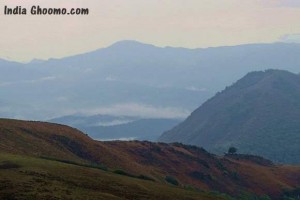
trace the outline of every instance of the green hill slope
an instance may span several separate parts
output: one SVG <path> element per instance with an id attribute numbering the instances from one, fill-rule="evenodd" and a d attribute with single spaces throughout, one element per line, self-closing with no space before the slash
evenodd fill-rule
<path id="1" fill-rule="evenodd" d="M 300 163 L 300 96 L 300 76 L 286 71 L 274 70 L 268 70 L 264 72 L 256 72 L 250 73 L 236 83 L 217 94 L 197 109 L 182 123 L 171 130 L 166 132 L 160 137 L 160 141 L 167 142 L 181 142 L 201 146 L 213 152 L 218 153 L 226 152 L 230 146 L 234 146 L 238 148 L 239 152 L 263 156 L 276 162 L 287 163 Z"/>
<path id="2" fill-rule="evenodd" d="M 0 199 L 26 199 L 30 200 L 35 199 L 80 199 L 84 200 L 89 199 L 110 199 L 114 200 L 127 199 L 144 199 L 165 200 L 169 199 L 182 200 L 186 199 L 195 200 L 212 200 L 216 199 L 220 200 L 225 199 L 220 195 L 194 191 L 159 183 L 118 175 L 113 173 L 87 167 L 78 166 L 59 162 L 46 160 L 35 158 L 0 153 Z"/>

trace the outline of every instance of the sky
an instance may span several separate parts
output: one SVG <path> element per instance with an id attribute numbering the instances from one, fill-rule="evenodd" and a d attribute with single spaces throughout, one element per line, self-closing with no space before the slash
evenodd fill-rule
<path id="1" fill-rule="evenodd" d="M 162 47 L 167 46 L 193 48 L 200 48 L 256 43 L 289 42 L 300 42 L 300 0 L 294 0 L 25 0 L 1 0 L 0 5 L 0 58 L 10 60 L 25 62 L 35 59 L 59 58 L 91 51 L 97 49 L 106 47 L 120 40 L 134 40 Z M 89 15 L 85 16 L 36 16 L 30 15 L 30 8 L 34 5 L 38 5 L 44 8 L 89 8 Z M 12 8 L 19 6 L 27 9 L 27 15 L 4 15 L 4 5 Z"/>

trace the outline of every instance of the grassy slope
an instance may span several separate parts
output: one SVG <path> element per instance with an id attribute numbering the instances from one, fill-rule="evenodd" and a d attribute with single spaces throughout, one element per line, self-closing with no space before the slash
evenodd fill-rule
<path id="1" fill-rule="evenodd" d="M 0 153 L 0 199 L 163 199 L 201 199 L 205 200 L 214 199 L 224 199 L 215 195 L 199 192 L 186 190 L 176 187 L 144 180 L 123 176 L 100 170 L 52 161 L 35 158 L 31 157 L 27 157 Z"/>
<path id="2" fill-rule="evenodd" d="M 65 159 L 81 161 L 84 160 L 72 152 L 71 146 L 69 144 L 70 148 L 61 141 L 59 141 L 58 137 L 64 138 L 68 138 L 76 141 L 82 145 L 86 146 L 90 139 L 75 129 L 65 126 L 39 122 L 27 122 L 16 120 L 0 119 L 0 140 L 1 138 L 0 146 L 0 150 L 5 152 L 23 154 L 33 155 L 37 156 L 46 155 L 52 157 L 57 157 Z M 77 144 L 73 144 L 74 148 Z"/>
<path id="3" fill-rule="evenodd" d="M 300 185 L 300 166 L 281 166 L 265 163 L 263 158 L 260 164 L 254 156 L 247 159 L 243 159 L 238 157 L 234 158 L 230 156 L 222 157 L 217 157 L 199 148 L 193 148 L 193 146 L 188 146 L 177 144 L 170 145 L 166 144 L 158 144 L 146 142 L 115 142 L 106 142 L 105 144 L 116 152 L 120 152 L 129 160 L 134 161 L 128 170 L 134 168 L 136 163 L 140 164 L 142 169 L 141 173 L 154 174 L 169 175 L 176 177 L 183 184 L 190 184 L 204 190 L 213 190 L 231 194 L 237 196 L 245 192 L 257 194 L 259 196 L 267 195 L 274 198 L 279 197 L 284 189 L 291 189 Z M 139 167 L 134 170 L 138 171 Z"/>
<path id="4" fill-rule="evenodd" d="M 174 176 L 179 182 L 181 187 L 188 185 L 192 185 L 203 190 L 212 190 L 224 192 L 237 196 L 243 192 L 254 193 L 258 195 L 268 195 L 274 198 L 279 197 L 282 193 L 283 189 L 293 189 L 300 185 L 300 167 L 282 166 L 262 165 L 247 159 L 239 159 L 228 157 L 220 158 L 208 153 L 202 149 L 189 146 L 170 144 L 143 142 L 131 141 L 133 142 L 97 142 L 75 129 L 65 126 L 54 124 L 38 122 L 31 122 L 12 120 L 6 120 L 2 119 L 0 122 L 0 152 L 19 154 L 38 157 L 41 156 L 70 160 L 81 163 L 88 163 L 92 162 L 101 163 L 112 169 L 122 169 L 129 173 L 136 175 L 145 175 L 155 179 L 156 183 L 161 183 L 166 184 L 165 180 L 165 176 Z"/>

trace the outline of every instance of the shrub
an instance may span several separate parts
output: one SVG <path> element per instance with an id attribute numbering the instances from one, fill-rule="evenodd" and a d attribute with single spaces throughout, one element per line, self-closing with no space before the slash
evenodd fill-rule
<path id="1" fill-rule="evenodd" d="M 238 149 L 234 147 L 230 147 L 228 150 L 228 154 L 236 154 L 237 150 Z"/>
<path id="2" fill-rule="evenodd" d="M 108 169 L 105 165 L 101 164 L 91 163 L 93 164 L 86 164 L 78 163 L 73 161 L 60 159 L 54 158 L 43 156 L 40 157 L 40 158 L 48 160 L 60 162 L 68 164 L 80 166 L 84 167 L 93 168 L 100 169 L 106 171 L 108 171 Z"/>
<path id="3" fill-rule="evenodd" d="M 120 169 L 117 169 L 113 171 L 113 173 L 121 175 L 130 176 L 134 176 Z"/>
<path id="4" fill-rule="evenodd" d="M 202 181 L 211 181 L 212 179 L 211 175 L 202 173 L 203 172 L 193 171 L 195 172 L 191 172 L 189 175 L 194 178 Z"/>
<path id="5" fill-rule="evenodd" d="M 139 175 L 139 176 L 136 177 L 143 180 L 156 181 L 152 178 L 144 175 Z"/>
<path id="6" fill-rule="evenodd" d="M 242 200 L 270 200 L 272 199 L 268 196 L 267 195 L 259 196 L 253 193 L 248 192 L 244 191 L 237 197 L 237 199 Z"/>
<path id="7" fill-rule="evenodd" d="M 224 165 L 220 160 L 217 160 L 216 165 L 217 168 L 222 171 L 227 171 L 227 169 Z"/>
<path id="8" fill-rule="evenodd" d="M 202 190 L 192 185 L 184 185 L 184 187 L 183 185 L 184 189 L 191 191 L 203 192 L 202 191 Z"/>
<path id="9" fill-rule="evenodd" d="M 10 161 L 2 161 L 4 162 L 0 163 L 0 169 L 7 169 L 20 168 L 21 166 Z"/>
<path id="10" fill-rule="evenodd" d="M 204 160 L 198 159 L 197 162 L 205 167 L 209 169 L 210 167 L 208 163 Z"/>
<path id="11" fill-rule="evenodd" d="M 176 178 L 175 178 L 171 176 L 166 176 L 165 179 L 167 182 L 173 185 L 178 186 L 179 184 L 179 183 Z"/>
<path id="12" fill-rule="evenodd" d="M 283 198 L 284 200 L 295 199 L 299 199 L 300 193 L 300 187 L 297 187 L 293 189 L 284 189 L 283 192 Z"/>
<path id="13" fill-rule="evenodd" d="M 235 180 L 239 180 L 240 178 L 239 174 L 236 172 L 230 172 L 230 177 Z"/>

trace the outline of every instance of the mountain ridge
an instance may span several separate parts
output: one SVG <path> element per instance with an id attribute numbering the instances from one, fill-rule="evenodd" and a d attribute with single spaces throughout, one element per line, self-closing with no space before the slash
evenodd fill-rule
<path id="1" fill-rule="evenodd" d="M 193 110 L 206 100 L 211 97 L 225 85 L 229 85 L 248 72 L 272 68 L 283 69 L 299 73 L 300 55 L 300 44 L 287 44 L 283 43 L 246 45 L 227 47 L 219 47 L 203 49 L 165 48 L 149 46 L 139 43 L 128 42 L 116 44 L 113 49 L 105 48 L 93 52 L 60 59 L 52 59 L 48 61 L 23 64 L 16 64 L 0 63 L 1 75 L 1 99 L 7 102 L 15 102 L 24 105 L 22 109 L 13 106 L 8 110 L 1 106 L 2 117 L 44 120 L 73 113 L 82 113 L 87 114 L 91 111 L 100 110 L 97 114 L 101 114 L 101 110 L 125 104 L 139 104 L 146 108 L 150 106 L 157 110 L 185 110 L 189 112 Z M 49 93 L 43 93 L 46 89 Z M 119 113 L 123 116 L 127 113 Z"/>
<path id="2" fill-rule="evenodd" d="M 300 127 L 296 124 L 299 117 L 300 105 L 298 101 L 300 98 L 300 79 L 299 75 L 280 70 L 268 70 L 264 72 L 253 72 L 246 75 L 231 86 L 227 87 L 199 107 L 182 123 L 171 130 L 166 132 L 161 136 L 160 141 L 169 142 L 181 142 L 190 144 L 203 146 L 209 150 L 220 153 L 224 152 L 231 146 L 236 146 L 243 153 L 262 155 L 274 161 L 278 162 L 299 163 L 300 159 L 296 155 L 297 149 L 295 145 L 300 138 L 299 133 Z M 276 141 L 280 144 L 282 148 L 276 150 L 268 148 L 268 144 L 272 146 L 276 145 Z"/>
<path id="3" fill-rule="evenodd" d="M 105 47 L 97 48 L 97 49 L 84 52 L 59 58 L 50 58 L 46 59 L 32 58 L 30 62 L 25 63 L 12 60 L 8 60 L 4 58 L 0 58 L 0 62 L 7 62 L 21 64 L 36 64 L 51 61 L 57 61 L 59 60 L 71 58 L 88 54 L 93 54 L 97 52 L 100 52 L 106 49 L 111 49 L 118 48 L 123 49 L 129 47 L 127 46 L 136 47 L 150 47 L 160 49 L 170 49 L 185 50 L 189 50 L 193 51 L 198 50 L 208 50 L 221 49 L 225 49 L 239 47 L 245 47 L 266 46 L 272 45 L 279 46 L 277 45 L 289 46 L 299 46 L 300 44 L 298 43 L 272 42 L 274 43 L 251 43 L 235 45 L 216 46 L 210 47 L 199 47 L 193 48 L 183 47 L 163 46 L 159 46 L 144 42 L 142 42 L 137 40 L 133 40 L 127 39 L 129 40 L 123 40 L 117 41 Z"/>

